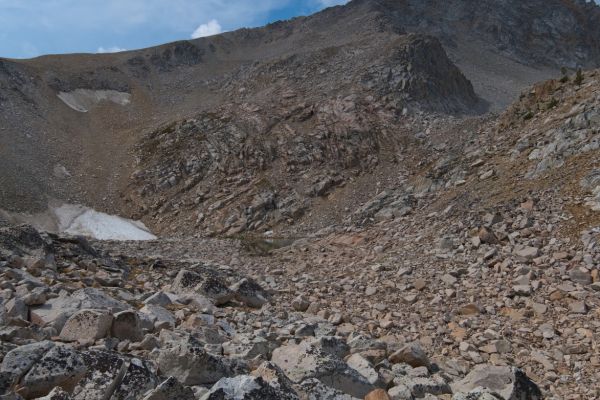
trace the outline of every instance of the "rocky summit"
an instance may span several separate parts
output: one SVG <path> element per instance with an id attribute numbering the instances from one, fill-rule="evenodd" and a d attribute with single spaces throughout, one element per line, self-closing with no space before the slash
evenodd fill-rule
<path id="1" fill-rule="evenodd" d="M 356 0 L 307 17 L 147 49 L 111 54 L 46 56 L 29 60 L 0 59 L 0 399 L 93 400 L 388 400 L 479 400 L 600 399 L 600 5 L 582 0 L 406 0 Z"/>

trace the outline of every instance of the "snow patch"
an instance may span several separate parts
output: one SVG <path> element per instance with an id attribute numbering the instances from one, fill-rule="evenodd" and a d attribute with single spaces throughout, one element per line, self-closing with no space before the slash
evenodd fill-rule
<path id="1" fill-rule="evenodd" d="M 113 90 L 101 90 L 77 89 L 71 92 L 60 92 L 57 96 L 67 105 L 74 110 L 83 113 L 87 112 L 94 106 L 102 101 L 109 101 L 122 106 L 130 105 L 130 94 L 126 92 L 121 92 Z"/>
<path id="2" fill-rule="evenodd" d="M 12 223 L 27 223 L 42 231 L 65 233 L 72 235 L 80 235 L 102 240 L 143 241 L 157 239 L 142 222 L 103 213 L 81 205 L 61 204 L 59 205 L 50 205 L 48 210 L 42 213 L 32 215 L 21 213 L 12 213 L 0 210 L 0 215 Z"/>
<path id="3" fill-rule="evenodd" d="M 92 237 L 101 240 L 132 240 L 137 241 L 152 240 L 157 239 L 146 227 L 142 222 L 126 219 L 118 216 L 106 214 L 83 206 L 65 204 L 60 207 L 53 210 L 58 220 L 59 231 L 73 235 L 82 235 Z"/>

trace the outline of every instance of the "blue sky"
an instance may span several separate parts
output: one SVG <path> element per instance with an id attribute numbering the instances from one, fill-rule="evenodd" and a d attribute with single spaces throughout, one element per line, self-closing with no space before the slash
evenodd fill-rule
<path id="1" fill-rule="evenodd" d="M 238 28 L 259 26 L 274 21 L 312 13 L 326 7 L 346 3 L 348 0 L 0 0 L 0 57 L 27 58 L 45 54 L 84 52 L 92 53 L 135 49 L 177 40 L 209 35 Z"/>

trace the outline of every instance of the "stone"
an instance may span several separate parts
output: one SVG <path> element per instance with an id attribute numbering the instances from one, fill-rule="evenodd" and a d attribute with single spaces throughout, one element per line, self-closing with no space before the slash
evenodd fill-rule
<path id="1" fill-rule="evenodd" d="M 158 382 L 158 378 L 157 377 L 146 362 L 136 358 L 130 359 L 124 375 L 119 385 L 112 395 L 111 400 L 137 400 L 137 394 L 145 393 L 155 388 Z"/>
<path id="2" fill-rule="evenodd" d="M 19 379 L 38 361 L 44 356 L 44 354 L 56 345 L 50 341 L 43 341 L 41 342 L 20 346 L 10 351 L 4 356 L 0 370 L 0 371 L 9 373 Z"/>
<path id="3" fill-rule="evenodd" d="M 579 314 L 586 314 L 587 312 L 587 307 L 584 301 L 573 301 L 569 303 L 569 308 L 572 313 Z"/>
<path id="4" fill-rule="evenodd" d="M 496 366 L 482 364 L 475 366 L 473 370 L 462 380 L 452 385 L 452 389 L 454 393 L 467 393 L 480 387 L 487 389 L 497 393 L 505 400 L 541 400 L 542 396 L 539 387 L 526 376 L 524 372 L 514 367 Z"/>
<path id="5" fill-rule="evenodd" d="M 514 252 L 515 255 L 524 259 L 529 260 L 534 259 L 532 258 L 538 257 L 539 253 L 539 248 L 535 247 L 527 246 L 517 246 L 519 247 L 515 247 Z"/>
<path id="6" fill-rule="evenodd" d="M 143 339 L 142 324 L 137 312 L 132 310 L 127 310 L 114 314 L 111 329 L 111 335 L 121 340 L 129 340 L 132 342 L 136 342 Z"/>
<path id="7" fill-rule="evenodd" d="M 287 377 L 283 371 L 272 362 L 263 362 L 258 368 L 252 371 L 251 375 L 262 378 L 266 382 L 271 386 L 285 393 L 292 394 L 297 394 L 294 389 L 292 381 Z"/>
<path id="8" fill-rule="evenodd" d="M 532 287 L 529 285 L 515 285 L 514 287 L 513 285 L 513 290 L 516 295 L 523 296 L 530 296 L 532 292 Z"/>
<path id="9" fill-rule="evenodd" d="M 171 304 L 172 304 L 172 302 L 169 296 L 167 296 L 164 292 L 160 291 L 155 293 L 144 300 L 145 305 L 146 304 L 150 304 L 157 305 L 163 307 L 165 307 Z"/>
<path id="10" fill-rule="evenodd" d="M 441 278 L 442 281 L 448 285 L 451 286 L 457 283 L 458 279 L 453 276 L 449 274 L 444 274 Z"/>
<path id="11" fill-rule="evenodd" d="M 37 362 L 33 366 L 20 382 L 20 388 L 18 391 L 28 398 L 47 395 L 54 387 L 59 386 L 70 393 L 85 374 L 87 368 L 81 355 L 74 350 L 66 346 L 54 346 Z"/>
<path id="12" fill-rule="evenodd" d="M 237 364 L 232 364 L 227 360 L 222 357 L 216 356 L 209 353 L 205 350 L 203 344 L 196 339 L 190 336 L 185 336 L 177 340 L 178 339 L 169 339 L 164 343 L 159 352 L 157 359 L 157 363 L 162 374 L 175 377 L 183 384 L 187 386 L 195 385 L 212 384 L 225 377 L 231 377 L 237 375 L 238 370 L 243 370 L 243 367 L 238 368 Z"/>
<path id="13" fill-rule="evenodd" d="M 428 395 L 432 395 L 437 396 L 447 394 L 451 394 L 452 390 L 449 384 L 439 375 L 435 375 L 432 377 L 402 377 L 394 379 L 394 384 L 407 387 L 414 398 L 424 398 Z"/>
<path id="14" fill-rule="evenodd" d="M 32 306 L 41 305 L 45 303 L 47 299 L 47 295 L 46 294 L 48 289 L 44 287 L 36 287 L 27 293 L 22 299 L 26 306 Z"/>
<path id="15" fill-rule="evenodd" d="M 91 340 L 93 341 L 104 337 L 110 332 L 113 316 L 106 311 L 98 310 L 84 309 L 74 314 L 68 319 L 60 333 L 60 339 L 64 341 Z"/>
<path id="16" fill-rule="evenodd" d="M 335 357 L 344 359 L 350 352 L 350 348 L 346 341 L 341 338 L 333 336 L 321 336 L 309 342 L 314 346 L 318 348 L 322 351 Z"/>
<path id="17" fill-rule="evenodd" d="M 288 392 L 272 386 L 260 377 L 245 375 L 241 375 L 231 378 L 223 378 L 213 386 L 208 394 L 202 397 L 202 400 L 252 400 L 256 399 L 267 400 L 300 400 L 295 392 Z"/>
<path id="18" fill-rule="evenodd" d="M 588 285 L 592 283 L 591 273 L 587 270 L 582 268 L 575 268 L 570 271 L 569 272 L 569 276 L 571 280 L 571 281 L 584 285 Z"/>
<path id="19" fill-rule="evenodd" d="M 402 384 L 394 386 L 388 390 L 389 397 L 393 400 L 413 400 L 414 398 L 409 388 Z"/>
<path id="20" fill-rule="evenodd" d="M 176 322 L 175 318 L 170 311 L 160 306 L 151 304 L 147 304 L 138 311 L 141 313 L 141 317 L 145 318 L 151 323 L 152 327 L 158 331 L 162 329 L 171 329 L 175 327 Z"/>
<path id="21" fill-rule="evenodd" d="M 184 386 L 174 377 L 169 377 L 143 398 L 143 400 L 195 400 L 196 398 L 192 389 Z"/>
<path id="22" fill-rule="evenodd" d="M 364 358 L 361 354 L 355 353 L 350 356 L 346 361 L 347 365 L 355 370 L 368 380 L 368 382 L 375 387 L 383 388 L 385 385 L 382 378 L 369 361 Z"/>
<path id="23" fill-rule="evenodd" d="M 103 291 L 96 288 L 88 287 L 86 288 L 80 289 L 74 292 L 71 297 L 76 300 L 79 300 L 80 304 L 80 309 L 93 309 L 108 310 L 111 314 L 131 308 L 128 304 L 117 300 L 109 296 Z"/>
<path id="24" fill-rule="evenodd" d="M 340 359 L 325 353 L 306 342 L 302 342 L 300 345 L 290 344 L 278 348 L 273 351 L 272 362 L 284 371 L 291 381 L 298 383 L 313 378 L 317 379 L 325 385 L 333 388 L 355 397 L 362 398 L 375 389 L 373 385 L 355 370 L 349 367 Z"/>
<path id="25" fill-rule="evenodd" d="M 111 395 L 119 384 L 125 373 L 127 365 L 122 357 L 115 353 L 96 351 L 87 351 L 80 353 L 87 370 L 87 371 L 73 391 L 72 396 L 73 400 L 101 400 L 106 398 Z"/>
<path id="26" fill-rule="evenodd" d="M 236 335 L 233 340 L 222 344 L 223 354 L 232 358 L 239 358 L 249 360 L 259 356 L 266 358 L 270 355 L 270 345 L 268 341 L 261 337 L 251 337 L 248 335 Z"/>
<path id="27" fill-rule="evenodd" d="M 221 305 L 230 301 L 235 297 L 235 293 L 228 288 L 220 279 L 210 276 L 203 276 L 197 273 L 187 270 L 180 270 L 171 286 L 171 290 L 178 294 L 191 294 L 195 293 L 205 296 L 213 301 L 217 305 Z"/>
<path id="28" fill-rule="evenodd" d="M 19 318 L 23 320 L 28 320 L 28 307 L 22 299 L 17 297 L 14 297 L 8 301 L 5 306 L 6 312 L 6 316 L 14 318 Z"/>
<path id="29" fill-rule="evenodd" d="M 488 389 L 479 388 L 467 393 L 457 393 L 453 395 L 452 400 L 504 400 L 499 395 L 493 392 Z"/>
<path id="30" fill-rule="evenodd" d="M 389 360 L 393 363 L 404 363 L 409 365 L 414 368 L 424 366 L 429 368 L 431 364 L 426 354 L 423 350 L 419 343 L 415 342 L 406 345 L 397 351 L 390 355 Z"/>
<path id="31" fill-rule="evenodd" d="M 49 299 L 42 305 L 30 308 L 30 321 L 35 324 L 41 326 L 50 326 L 55 328 L 59 332 L 61 331 L 69 317 L 71 316 L 81 308 L 81 301 L 70 296 L 63 295 L 58 297 Z"/>
<path id="32" fill-rule="evenodd" d="M 300 295 L 293 299 L 293 300 L 291 304 L 293 309 L 300 312 L 305 312 L 308 308 L 310 305 L 310 303 L 304 296 Z"/>
<path id="33" fill-rule="evenodd" d="M 230 288 L 235 294 L 235 299 L 240 302 L 252 308 L 260 308 L 269 301 L 269 294 L 257 283 L 253 280 L 248 278 L 244 278 Z"/>
<path id="34" fill-rule="evenodd" d="M 332 387 L 326 385 L 316 378 L 311 378 L 302 381 L 297 387 L 302 396 L 301 399 L 312 400 L 362 400 L 362 396 L 360 399 L 356 397 L 352 396 Z"/>

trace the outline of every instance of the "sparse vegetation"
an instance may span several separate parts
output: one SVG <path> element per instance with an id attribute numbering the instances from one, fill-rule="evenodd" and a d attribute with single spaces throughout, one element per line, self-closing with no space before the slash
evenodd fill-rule
<path id="1" fill-rule="evenodd" d="M 574 82 L 578 87 L 579 85 L 580 87 L 584 80 L 584 76 L 581 68 L 579 68 L 576 73 L 576 75 L 574 79 Z"/>

